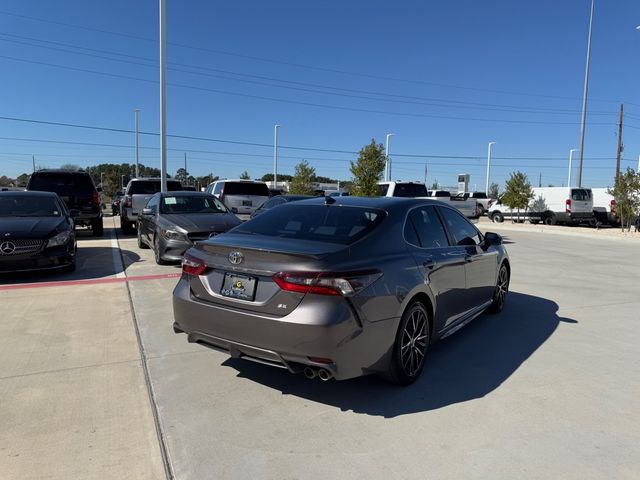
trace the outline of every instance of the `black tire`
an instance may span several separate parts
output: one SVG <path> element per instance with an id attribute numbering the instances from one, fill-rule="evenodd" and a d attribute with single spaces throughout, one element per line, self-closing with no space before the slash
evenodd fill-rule
<path id="1" fill-rule="evenodd" d="M 162 253 L 159 237 L 157 234 L 154 237 L 154 249 L 153 247 L 154 252 L 154 256 L 155 260 L 158 265 L 166 265 L 167 263 L 162 257 Z"/>
<path id="2" fill-rule="evenodd" d="M 102 217 L 98 217 L 100 218 L 93 219 L 91 223 L 92 235 L 95 237 L 99 237 L 103 236 L 104 232 L 103 228 L 103 221 Z"/>
<path id="3" fill-rule="evenodd" d="M 536 219 L 531 219 L 529 220 L 530 224 L 536 225 L 539 224 L 540 221 Z"/>
<path id="4" fill-rule="evenodd" d="M 500 212 L 494 212 L 491 216 L 491 218 L 492 222 L 497 223 L 503 223 L 504 221 L 504 217 L 502 213 Z"/>
<path id="5" fill-rule="evenodd" d="M 134 233 L 134 224 L 133 224 L 126 219 L 126 218 L 121 216 L 120 219 L 121 231 L 122 229 L 123 234 L 130 234 Z"/>
<path id="6" fill-rule="evenodd" d="M 557 220 L 554 214 L 552 212 L 544 217 L 543 222 L 546 225 L 555 225 L 557 224 Z"/>
<path id="7" fill-rule="evenodd" d="M 500 267 L 497 278 L 496 285 L 493 296 L 491 305 L 488 310 L 491 313 L 500 313 L 504 308 L 508 292 L 510 277 L 508 267 L 503 263 Z"/>
<path id="8" fill-rule="evenodd" d="M 401 319 L 393 348 L 391 364 L 386 378 L 394 383 L 401 385 L 408 385 L 413 383 L 420 375 L 424 367 L 426 354 L 430 341 L 430 317 L 424 305 L 418 301 L 414 301 L 406 309 Z"/>
<path id="9" fill-rule="evenodd" d="M 149 249 L 149 247 L 144 241 L 142 238 L 141 233 L 141 229 L 140 224 L 138 224 L 137 229 L 137 244 L 140 249 Z"/>

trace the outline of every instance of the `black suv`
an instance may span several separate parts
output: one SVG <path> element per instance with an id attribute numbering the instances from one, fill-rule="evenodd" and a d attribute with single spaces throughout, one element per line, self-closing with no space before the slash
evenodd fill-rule
<path id="1" fill-rule="evenodd" d="M 91 177 L 86 171 L 41 170 L 31 174 L 26 190 L 56 192 L 64 202 L 69 210 L 75 210 L 74 221 L 76 225 L 90 226 L 94 236 L 103 236 L 103 221 L 100 195 Z"/>

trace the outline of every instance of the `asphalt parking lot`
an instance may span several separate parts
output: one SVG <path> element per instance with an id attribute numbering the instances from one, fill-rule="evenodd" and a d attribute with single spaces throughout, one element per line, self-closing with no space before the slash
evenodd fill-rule
<path id="1" fill-rule="evenodd" d="M 272 479 L 325 478 L 559 478 L 640 478 L 640 363 L 638 359 L 640 304 L 638 245 L 614 239 L 553 235 L 536 232 L 503 231 L 513 266 L 510 298 L 502 315 L 486 315 L 430 349 L 424 375 L 411 387 L 399 388 L 370 377 L 341 382 L 310 380 L 262 365 L 228 359 L 227 355 L 187 343 L 185 336 L 172 333 L 171 293 L 180 267 L 155 265 L 151 251 L 138 249 L 135 237 L 116 234 L 112 217 L 106 217 L 104 238 L 94 239 L 81 231 L 77 272 L 64 274 L 36 274 L 0 278 L 0 477 L 14 479 L 43 478 L 268 478 Z"/>

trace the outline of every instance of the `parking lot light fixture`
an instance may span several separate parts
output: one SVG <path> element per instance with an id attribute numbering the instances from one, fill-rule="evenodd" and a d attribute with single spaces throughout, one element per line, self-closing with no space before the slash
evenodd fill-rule
<path id="1" fill-rule="evenodd" d="M 278 129 L 281 127 L 277 123 L 274 127 L 274 160 L 273 183 L 273 188 L 277 190 L 277 172 L 278 150 Z"/>

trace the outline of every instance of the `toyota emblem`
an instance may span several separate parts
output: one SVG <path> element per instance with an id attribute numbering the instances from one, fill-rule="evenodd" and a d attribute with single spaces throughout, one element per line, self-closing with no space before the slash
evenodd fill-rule
<path id="1" fill-rule="evenodd" d="M 237 251 L 229 253 L 228 258 L 230 262 L 231 263 L 235 265 L 239 264 L 243 261 L 244 257 L 244 256 L 241 252 Z"/>
<path id="2" fill-rule="evenodd" d="M 16 248 L 15 244 L 12 242 L 6 241 L 0 244 L 0 253 L 7 255 L 14 253 L 14 252 Z"/>

